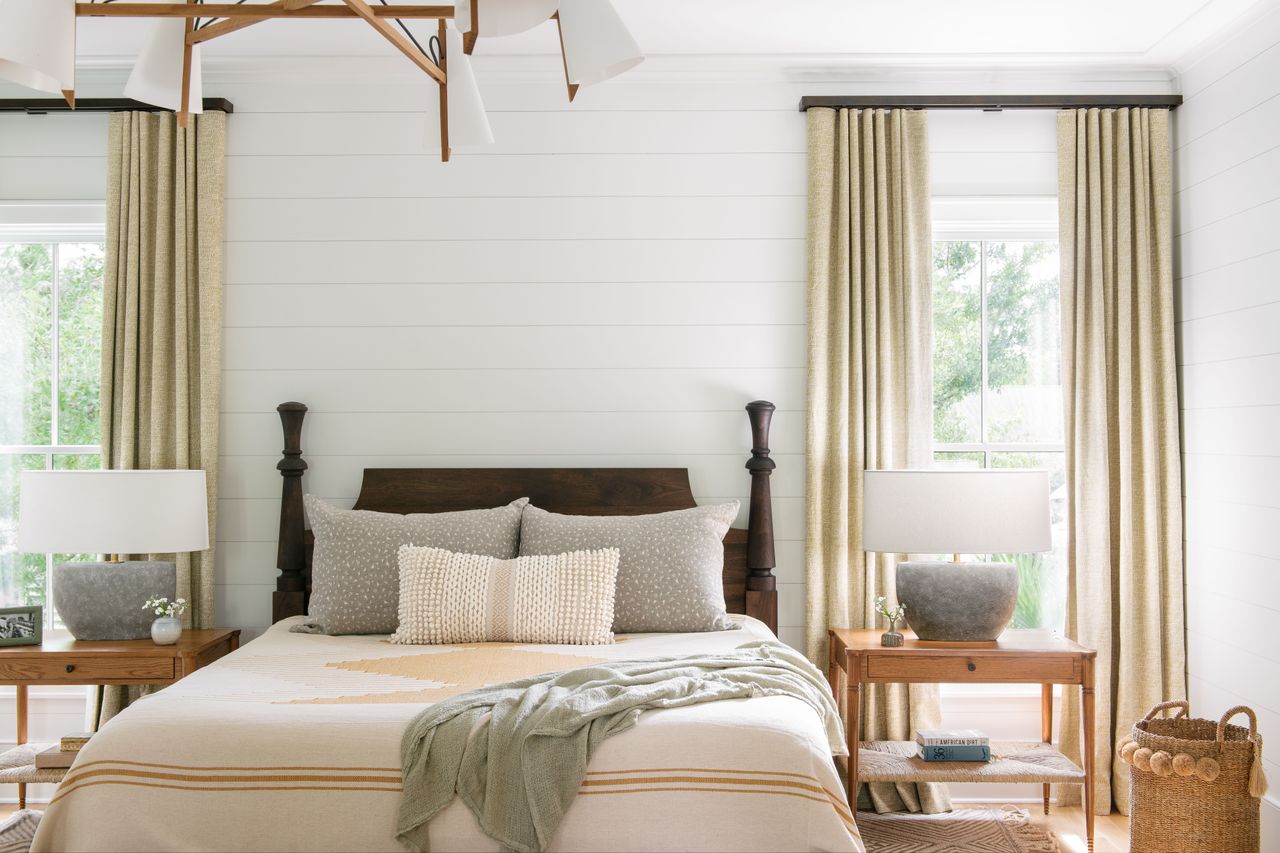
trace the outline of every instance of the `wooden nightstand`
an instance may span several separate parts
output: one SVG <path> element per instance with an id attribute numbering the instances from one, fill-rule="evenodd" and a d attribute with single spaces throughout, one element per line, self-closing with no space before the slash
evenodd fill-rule
<path id="1" fill-rule="evenodd" d="M 0 772 L 0 782 L 19 784 L 19 808 L 25 807 L 25 787 L 27 783 L 58 782 L 65 771 L 37 770 L 31 765 L 15 764 L 12 756 L 32 752 L 21 745 L 27 743 L 27 715 L 28 687 L 35 685 L 123 685 L 170 684 L 238 648 L 240 631 L 236 629 L 185 630 L 176 645 L 160 646 L 149 640 L 105 641 L 76 641 L 68 635 L 47 638 L 39 645 L 0 647 L 0 685 L 14 685 L 16 690 L 17 748 L 0 756 L 0 764 L 9 765 Z"/>
<path id="2" fill-rule="evenodd" d="M 1007 630 L 992 643 L 945 643 L 921 641 L 909 632 L 902 647 L 881 647 L 881 630 L 830 629 L 829 675 L 832 691 L 844 715 L 850 751 L 847 780 L 847 795 L 851 808 L 856 809 L 857 781 L 1009 781 L 1042 783 L 1045 813 L 1049 806 L 1050 783 L 1083 784 L 1087 841 L 1090 852 L 1094 843 L 1094 663 L 1096 652 L 1047 631 Z M 863 683 L 1032 683 L 1041 685 L 1042 744 L 992 744 L 992 756 L 1001 756 L 988 765 L 967 762 L 950 764 L 925 762 L 914 755 L 914 744 L 888 742 L 869 744 L 868 755 L 876 760 L 874 779 L 859 770 L 861 700 Z M 1051 748 L 1053 684 L 1079 685 L 1082 691 L 1083 771 Z"/>

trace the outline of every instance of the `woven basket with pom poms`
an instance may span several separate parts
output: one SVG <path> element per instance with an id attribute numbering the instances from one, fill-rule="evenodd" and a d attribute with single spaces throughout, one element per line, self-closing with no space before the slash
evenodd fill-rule
<path id="1" fill-rule="evenodd" d="M 1131 799 L 1130 844 L 1132 853 L 1256 853 L 1259 849 L 1259 805 L 1267 786 L 1261 762 L 1262 744 L 1253 710 L 1241 705 L 1228 710 L 1219 721 L 1189 718 L 1189 703 L 1180 701 L 1157 704 L 1117 746 L 1120 759 L 1131 765 L 1130 782 Z M 1228 724 L 1229 720 L 1242 712 L 1249 718 L 1249 728 Z M 1162 710 L 1178 709 L 1172 718 L 1158 717 Z"/>

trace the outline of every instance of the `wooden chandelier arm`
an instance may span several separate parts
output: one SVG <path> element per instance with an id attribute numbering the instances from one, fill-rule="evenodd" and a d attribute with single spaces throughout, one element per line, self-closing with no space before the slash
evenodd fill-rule
<path id="1" fill-rule="evenodd" d="M 347 7 L 368 23 L 411 61 L 430 76 L 443 88 L 447 82 L 445 73 L 402 34 L 396 31 L 390 23 L 377 15 L 365 0 L 343 0 Z"/>
<path id="2" fill-rule="evenodd" d="M 226 34 L 240 30 L 260 22 L 272 19 L 272 14 L 259 14 L 252 16 L 229 18 L 210 24 L 188 33 L 186 40 L 188 45 L 198 44 Z M 310 7 L 320 0 L 276 0 L 278 1 L 259 8 L 263 11 L 286 14 Z"/>

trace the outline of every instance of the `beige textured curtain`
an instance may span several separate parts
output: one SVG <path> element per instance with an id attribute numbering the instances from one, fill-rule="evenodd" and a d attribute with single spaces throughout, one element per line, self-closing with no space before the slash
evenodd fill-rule
<path id="1" fill-rule="evenodd" d="M 111 469 L 202 468 L 208 473 L 210 542 L 215 524 L 222 325 L 225 113 L 213 112 L 192 116 L 187 130 L 178 127 L 173 113 L 118 112 L 109 116 L 106 245 L 101 391 L 103 466 Z M 213 627 L 213 548 L 201 553 L 176 555 L 179 595 L 191 603 L 186 624 L 196 628 Z M 109 718 L 138 693 L 110 687 L 104 691 L 101 720 Z M 174 555 L 153 555 L 160 559 L 174 559 Z"/>
<path id="2" fill-rule="evenodd" d="M 1128 766 L 1114 758 L 1114 744 L 1154 703 L 1186 697 L 1183 605 L 1182 518 L 1172 276 L 1171 176 L 1167 109 L 1083 109 L 1058 113 L 1058 142 L 1066 463 L 1069 503 L 1067 634 L 1098 652 L 1096 671 L 1096 810 L 1106 814 L 1113 804 L 1128 814 Z M 1081 718 L 1077 690 L 1066 690 L 1062 738 L 1067 754 L 1079 759 Z M 1077 803 L 1079 786 L 1066 786 L 1059 795 Z"/>
<path id="3" fill-rule="evenodd" d="M 866 555 L 861 543 L 862 471 L 869 469 L 931 466 L 932 422 L 931 316 L 932 260 L 926 112 L 921 111 L 825 109 L 808 110 L 808 367 L 806 547 L 806 652 L 815 663 L 826 668 L 828 627 L 877 627 L 873 601 L 878 594 L 893 598 L 895 555 Z M 936 686 L 872 685 L 863 688 L 862 738 L 909 740 L 914 730 L 938 725 Z M 880 812 L 906 810 L 936 813 L 951 808 L 944 785 L 876 784 L 861 792 L 862 807 Z"/>

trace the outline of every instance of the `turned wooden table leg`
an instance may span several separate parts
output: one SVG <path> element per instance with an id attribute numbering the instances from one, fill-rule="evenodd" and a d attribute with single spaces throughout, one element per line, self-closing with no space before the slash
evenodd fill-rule
<path id="1" fill-rule="evenodd" d="M 1084 799 L 1087 845 L 1089 853 L 1093 853 L 1094 847 L 1095 803 L 1095 704 L 1093 658 L 1086 658 L 1084 662 L 1082 685 L 1083 762 L 1085 776 Z"/>
<path id="2" fill-rule="evenodd" d="M 1042 741 L 1046 743 L 1052 743 L 1053 707 L 1053 684 L 1042 684 Z M 1051 785 L 1046 783 L 1043 787 L 1042 793 L 1044 814 L 1048 816 L 1050 809 Z"/>
<path id="3" fill-rule="evenodd" d="M 27 743 L 28 738 L 28 687 L 24 684 L 15 685 L 16 709 L 16 741 L 19 745 Z M 26 783 L 18 783 L 18 809 L 26 809 Z"/>

